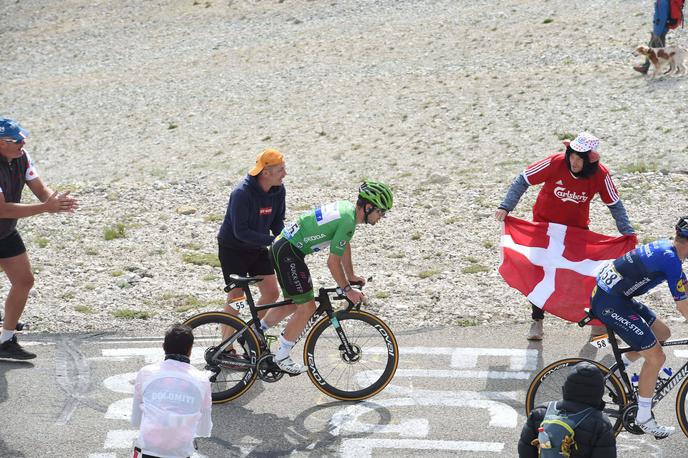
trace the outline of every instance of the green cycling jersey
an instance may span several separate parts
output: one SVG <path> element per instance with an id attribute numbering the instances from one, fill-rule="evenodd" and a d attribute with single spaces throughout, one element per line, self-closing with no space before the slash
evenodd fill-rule
<path id="1" fill-rule="evenodd" d="M 336 201 L 316 208 L 300 215 L 296 222 L 285 225 L 281 235 L 305 255 L 323 250 L 329 246 L 329 252 L 341 257 L 344 252 L 347 244 L 351 239 L 354 233 L 356 225 L 356 211 L 354 203 L 347 201 Z"/>

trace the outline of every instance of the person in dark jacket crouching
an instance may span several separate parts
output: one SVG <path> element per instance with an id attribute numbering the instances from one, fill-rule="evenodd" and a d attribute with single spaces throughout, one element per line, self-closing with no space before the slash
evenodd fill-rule
<path id="1" fill-rule="evenodd" d="M 593 364 L 586 362 L 581 362 L 573 368 L 563 386 L 563 399 L 557 402 L 557 409 L 574 413 L 579 412 L 592 406 L 596 409 L 575 428 L 575 439 L 577 447 L 571 454 L 571 458 L 616 458 L 616 440 L 611 423 L 607 417 L 602 411 L 604 406 L 602 399 L 604 392 L 604 378 L 602 372 Z M 519 458 L 538 458 L 538 448 L 531 442 L 538 437 L 538 430 L 547 410 L 547 404 L 542 404 L 533 409 L 523 427 L 518 445 Z"/>

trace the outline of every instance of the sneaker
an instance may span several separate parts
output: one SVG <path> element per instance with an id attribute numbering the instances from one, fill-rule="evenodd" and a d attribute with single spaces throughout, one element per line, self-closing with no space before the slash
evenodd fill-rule
<path id="1" fill-rule="evenodd" d="M 650 418 L 650 419 L 643 423 L 638 423 L 637 426 L 644 432 L 648 434 L 652 434 L 655 438 L 665 438 L 674 433 L 675 431 L 675 427 L 658 425 L 654 418 Z"/>
<path id="2" fill-rule="evenodd" d="M 590 340 L 591 340 L 597 337 L 607 334 L 607 330 L 605 326 L 591 326 L 590 333 Z"/>
<path id="3" fill-rule="evenodd" d="M 527 339 L 533 341 L 542 341 L 544 333 L 543 324 L 543 320 L 533 320 L 533 321 L 527 334 Z"/>
<path id="4" fill-rule="evenodd" d="M 280 361 L 275 361 L 278 367 L 283 371 L 289 374 L 297 375 L 306 372 L 307 368 L 295 362 L 288 356 Z"/>
<path id="5" fill-rule="evenodd" d="M 1 344 L 0 345 L 0 358 L 14 359 L 19 360 L 27 360 L 34 359 L 37 355 L 24 349 L 17 341 L 16 335 L 9 340 Z"/>
<path id="6" fill-rule="evenodd" d="M 648 67 L 643 64 L 638 64 L 633 66 L 633 69 L 638 72 L 642 74 L 647 74 L 648 72 L 649 67 Z"/>

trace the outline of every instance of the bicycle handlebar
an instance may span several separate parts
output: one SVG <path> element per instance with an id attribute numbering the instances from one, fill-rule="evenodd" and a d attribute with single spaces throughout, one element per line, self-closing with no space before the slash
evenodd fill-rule
<path id="1" fill-rule="evenodd" d="M 355 307 L 359 305 L 352 302 L 346 295 L 336 294 L 335 299 L 340 300 L 346 300 L 349 304 L 350 307 Z M 364 285 L 364 282 L 350 282 L 350 285 L 357 290 L 361 291 Z M 328 294 L 335 293 L 337 292 L 338 287 L 334 287 L 332 288 L 321 288 L 320 290 Z M 366 282 L 372 281 L 373 277 L 367 278 Z"/>

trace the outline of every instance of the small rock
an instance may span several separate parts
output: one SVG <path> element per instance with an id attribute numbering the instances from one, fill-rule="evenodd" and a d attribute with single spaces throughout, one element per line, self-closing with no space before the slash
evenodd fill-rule
<path id="1" fill-rule="evenodd" d="M 191 215 L 196 213 L 197 209 L 193 207 L 189 206 L 181 206 L 176 209 L 176 213 L 183 215 Z"/>

